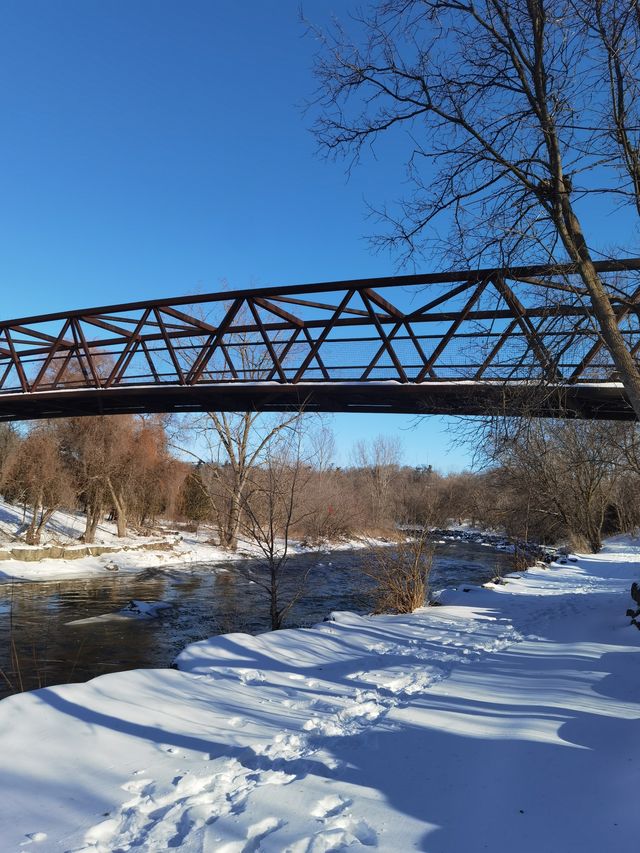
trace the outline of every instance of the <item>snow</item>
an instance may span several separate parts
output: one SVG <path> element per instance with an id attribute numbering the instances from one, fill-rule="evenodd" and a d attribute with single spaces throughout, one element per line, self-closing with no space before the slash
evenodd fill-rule
<path id="1" fill-rule="evenodd" d="M 86 520 L 84 514 L 57 510 L 48 523 L 42 536 L 42 544 L 54 542 L 64 544 L 78 544 L 77 540 L 83 533 Z M 23 515 L 22 506 L 17 506 L 0 497 L 0 540 L 4 543 L 10 543 L 24 522 L 29 523 L 32 514 L 28 508 Z M 114 523 L 103 521 L 98 527 L 96 533 L 96 545 L 109 545 L 121 543 L 128 544 L 153 541 L 153 537 L 128 537 L 124 540 L 118 540 Z M 20 543 L 22 547 L 27 548 L 36 546 L 27 546 Z"/>
<path id="2" fill-rule="evenodd" d="M 112 621 L 132 619 L 138 619 L 142 620 L 153 619 L 163 616 L 173 609 L 173 605 L 169 603 L 160 601 L 144 601 L 132 599 L 125 607 L 117 611 L 95 616 L 73 620 L 66 623 L 68 625 L 88 625 L 108 621 Z"/>
<path id="3" fill-rule="evenodd" d="M 234 853 L 315 853 L 344 850 L 513 853 L 600 853 L 637 847 L 637 796 L 640 766 L 636 749 L 640 712 L 640 634 L 625 617 L 631 581 L 640 578 L 640 545 L 618 537 L 602 553 L 508 577 L 505 585 L 444 591 L 441 605 L 403 616 L 363 617 L 341 612 L 316 627 L 260 635 L 228 634 L 191 645 L 178 657 L 179 670 L 140 670 L 103 676 L 81 685 L 61 685 L 0 701 L 0 850 L 111 852 L 132 850 Z"/>
<path id="4" fill-rule="evenodd" d="M 255 543 L 240 541 L 238 550 L 234 553 L 212 544 L 217 530 L 203 524 L 196 534 L 160 526 L 155 536 L 145 536 L 132 533 L 125 537 L 117 537 L 115 524 L 105 521 L 97 527 L 95 546 L 107 546 L 110 550 L 98 556 L 82 556 L 71 559 L 48 557 L 26 561 L 35 551 L 46 552 L 48 546 L 63 545 L 65 549 L 82 551 L 86 547 L 77 541 L 84 529 L 85 519 L 81 513 L 73 513 L 60 510 L 53 515 L 42 537 L 42 546 L 28 546 L 16 538 L 23 525 L 22 509 L 0 498 L 0 552 L 17 551 L 23 559 L 0 559 L 0 580 L 36 581 L 67 580 L 104 576 L 110 573 L 136 573 L 152 568 L 170 568 L 174 570 L 191 570 L 196 563 L 221 564 L 262 555 Z M 388 543 L 380 539 L 364 536 L 333 542 L 318 543 L 311 546 L 294 540 L 289 543 L 291 553 L 327 552 L 362 549 Z M 26 512 L 26 523 L 30 521 L 30 514 Z"/>

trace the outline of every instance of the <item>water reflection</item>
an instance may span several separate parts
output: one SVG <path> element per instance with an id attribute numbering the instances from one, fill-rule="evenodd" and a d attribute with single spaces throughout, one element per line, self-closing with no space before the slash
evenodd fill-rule
<path id="1" fill-rule="evenodd" d="M 249 578 L 241 565 L 196 565 L 186 570 L 149 570 L 135 576 L 38 583 L 0 583 L 0 696 L 17 690 L 83 680 L 112 671 L 142 667 L 166 667 L 187 644 L 215 634 L 239 631 L 257 633 L 269 628 L 268 604 L 265 592 Z M 306 593 L 288 613 L 287 626 L 308 626 L 320 621 L 333 610 L 369 611 L 367 583 L 359 569 L 367 556 L 365 551 L 296 556 L 289 564 L 282 584 L 283 600 L 297 589 L 301 578 L 309 571 Z M 481 583 L 497 572 L 510 570 L 510 557 L 472 543 L 448 542 L 437 547 L 431 578 L 433 590 L 464 583 Z M 118 611 L 132 599 L 169 602 L 173 607 L 166 614 L 154 620 L 94 620 L 97 616 Z M 79 625 L 67 624 L 85 618 L 93 620 Z"/>

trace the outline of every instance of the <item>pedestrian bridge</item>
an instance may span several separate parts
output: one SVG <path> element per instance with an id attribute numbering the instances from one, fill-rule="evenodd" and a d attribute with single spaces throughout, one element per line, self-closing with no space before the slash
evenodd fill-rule
<path id="1" fill-rule="evenodd" d="M 260 288 L 106 306 L 0 321 L 0 420 L 9 421 L 84 415 L 161 412 L 286 410 L 303 405 L 308 411 L 343 411 L 473 415 L 495 413 L 622 419 L 635 418 L 590 313 L 588 297 L 570 265 L 501 268 Z M 623 335 L 634 355 L 640 348 L 640 258 L 596 263 L 609 289 Z"/>

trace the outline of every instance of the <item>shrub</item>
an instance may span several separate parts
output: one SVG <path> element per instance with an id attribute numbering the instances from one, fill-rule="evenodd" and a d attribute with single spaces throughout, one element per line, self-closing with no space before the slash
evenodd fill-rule
<path id="1" fill-rule="evenodd" d="M 409 613 L 426 604 L 428 596 L 428 582 L 433 560 L 433 547 L 428 540 L 427 535 L 423 534 L 417 538 L 405 541 L 393 546 L 381 547 L 375 550 L 363 568 L 363 573 L 373 581 L 374 613 Z"/>

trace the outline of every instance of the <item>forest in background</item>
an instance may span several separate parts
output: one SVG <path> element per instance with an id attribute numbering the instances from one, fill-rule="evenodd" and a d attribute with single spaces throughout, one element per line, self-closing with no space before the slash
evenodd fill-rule
<path id="1" fill-rule="evenodd" d="M 405 524 L 433 527 L 464 523 L 504 531 L 514 538 L 545 543 L 568 541 L 575 548 L 597 551 L 604 535 L 640 527 L 640 437 L 635 425 L 600 422 L 494 418 L 464 423 L 456 440 L 471 441 L 476 451 L 477 470 L 443 475 L 429 466 L 406 466 L 400 439 L 382 435 L 371 442 L 355 442 L 348 465 L 336 467 L 334 438 L 325 421 L 298 412 L 269 418 L 255 413 L 228 415 L 209 413 L 179 424 L 160 416 L 89 417 L 37 422 L 22 432 L 7 424 L 0 426 L 0 483 L 4 498 L 25 508 L 24 542 L 37 545 L 53 513 L 61 509 L 85 513 L 84 543 L 94 542 L 98 523 L 108 517 L 116 523 L 119 536 L 151 532 L 161 520 L 214 527 L 221 545 L 233 551 L 244 535 L 292 535 L 311 544 L 358 535 L 392 535 Z"/>

